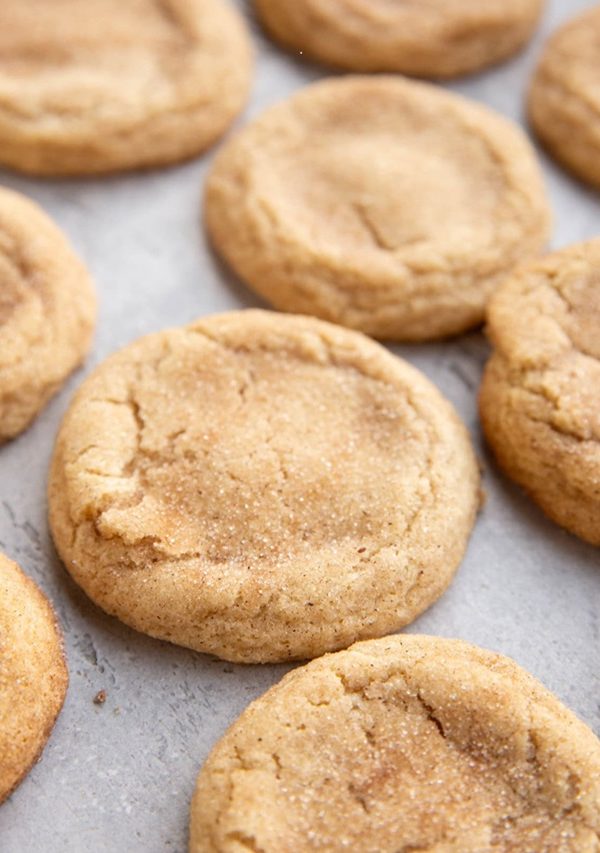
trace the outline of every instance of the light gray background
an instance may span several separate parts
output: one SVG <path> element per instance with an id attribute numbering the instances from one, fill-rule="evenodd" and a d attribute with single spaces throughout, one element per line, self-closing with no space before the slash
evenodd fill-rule
<path id="1" fill-rule="evenodd" d="M 46 524 L 45 479 L 54 436 L 69 398 L 83 376 L 79 372 L 25 435 L 0 449 L 0 549 L 21 563 L 54 600 L 66 635 L 71 681 L 66 705 L 42 759 L 14 795 L 0 809 L 0 853 L 145 853 L 186 850 L 189 801 L 197 771 L 212 745 L 245 706 L 284 674 L 286 667 L 237 667 L 146 638 L 101 613 L 72 583 L 54 555 Z M 509 655 L 531 671 L 599 733 L 600 729 L 600 561 L 597 552 L 550 523 L 519 491 L 497 474 L 482 448 L 489 500 L 478 522 L 466 559 L 448 593 L 411 627 L 412 631 L 459 637 Z M 99 324 L 93 352 L 85 371 L 139 335 L 206 314 L 260 303 L 229 276 L 209 250 L 199 222 L 202 183 L 213 154 L 186 165 L 148 174 L 87 181 L 35 181 L 3 173 L 0 181 L 38 200 L 66 231 L 95 276 L 100 302 Z M 477 333 L 446 344 L 396 348 L 427 373 L 457 406 L 481 446 L 474 398 L 488 346 Z M 566 17 L 594 4 L 581 0 L 550 1 L 540 33 L 526 53 L 499 68 L 451 86 L 517 119 L 522 119 L 524 89 L 544 37 Z M 599 197 L 581 187 L 542 157 L 556 214 L 555 247 L 600 234 Z M 259 55 L 248 118 L 326 72 L 292 60 L 269 43 L 251 21 Z M 98 707 L 91 701 L 100 688 L 108 691 L 105 706 Z M 239 5 L 250 18 L 246 2 Z"/>

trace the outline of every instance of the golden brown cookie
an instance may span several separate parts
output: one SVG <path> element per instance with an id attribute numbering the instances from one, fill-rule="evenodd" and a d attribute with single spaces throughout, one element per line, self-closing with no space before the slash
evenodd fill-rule
<path id="1" fill-rule="evenodd" d="M 600 188 L 600 6 L 595 6 L 564 25 L 548 41 L 532 81 L 529 96 L 529 113 L 531 122 L 538 136 L 554 157 L 583 180 Z"/>
<path id="2" fill-rule="evenodd" d="M 245 26 L 227 0 L 27 0 L 2 0 L 0 7 L 0 163 L 29 173 L 47 175 L 90 174 L 169 164 L 200 153 L 222 135 L 241 108 L 247 96 L 251 74 L 251 50 Z"/>
<path id="3" fill-rule="evenodd" d="M 444 592 L 462 558 L 477 510 L 479 477 L 468 435 L 451 406 L 421 373 L 363 336 L 313 319 L 243 310 L 200 320 L 191 325 L 142 338 L 107 360 L 83 385 L 68 410 L 56 444 L 49 485 L 50 520 L 56 546 L 70 573 L 96 603 L 140 631 L 234 661 L 261 662 L 312 657 L 362 638 L 382 635 L 410 622 Z"/>
<path id="4" fill-rule="evenodd" d="M 473 72 L 494 64 L 514 54 L 529 40 L 538 21 L 544 4 L 543 0 L 413 0 L 401 2 L 390 0 L 255 0 L 256 8 L 268 31 L 289 50 L 328 64 L 355 71 L 394 71 L 421 77 L 446 78 Z"/>
<path id="5" fill-rule="evenodd" d="M 456 640 L 404 635 L 362 643 L 294 670 L 244 712 L 213 750 L 199 776 L 191 810 L 190 853 L 236 853 L 247 850 L 275 853 L 286 851 L 351 851 L 454 853 L 596 853 L 600 840 L 600 743 L 595 735 L 536 680 L 509 659 Z"/>
<path id="6" fill-rule="evenodd" d="M 345 77 L 315 83 L 269 111 L 232 139 L 219 153 L 206 186 L 205 215 L 207 228 L 216 248 L 248 285 L 279 309 L 318 316 L 384 339 L 425 340 L 459 333 L 482 322 L 487 297 L 518 261 L 537 255 L 545 243 L 549 227 L 549 210 L 533 150 L 518 128 L 485 107 L 430 85 L 389 77 Z"/>
<path id="7" fill-rule="evenodd" d="M 503 285 L 491 301 L 488 314 L 489 334 L 495 350 L 486 368 L 480 395 L 480 409 L 485 434 L 501 466 L 509 476 L 522 486 L 554 521 L 591 543 L 600 544 L 600 239 L 568 248 L 522 268 Z"/>
<path id="8" fill-rule="evenodd" d="M 95 297 L 89 275 L 58 228 L 35 203 L 18 194 L 0 187 L 0 443 L 15 436 L 25 428 L 69 375 L 82 361 L 89 348 L 95 319 Z"/>
<path id="9" fill-rule="evenodd" d="M 21 781 L 41 754 L 63 704 L 68 682 L 68 674 L 63 650 L 62 637 L 50 604 L 34 583 L 26 577 L 17 565 L 0 553 L 0 804 Z"/>

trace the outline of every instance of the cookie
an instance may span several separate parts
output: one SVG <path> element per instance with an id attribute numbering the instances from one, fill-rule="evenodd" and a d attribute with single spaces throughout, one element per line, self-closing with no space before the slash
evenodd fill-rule
<path id="1" fill-rule="evenodd" d="M 51 0 L 2 0 L 0 7 L 0 163 L 36 175 L 94 174 L 170 164 L 200 153 L 222 135 L 242 107 L 248 94 L 252 62 L 249 38 L 241 16 L 224 0 Z"/>
<path id="2" fill-rule="evenodd" d="M 482 322 L 487 297 L 518 261 L 537 255 L 548 237 L 549 213 L 540 173 L 530 146 L 518 128 L 486 108 L 430 85 L 389 77 L 345 77 L 315 83 L 269 111 L 225 145 L 217 157 L 206 186 L 205 221 L 216 249 L 251 288 L 280 310 L 315 315 L 383 339 L 426 340 L 457 334 Z"/>
<path id="3" fill-rule="evenodd" d="M 490 303 L 488 316 L 489 334 L 495 349 L 485 371 L 480 396 L 481 417 L 486 436 L 502 469 L 514 480 L 519 483 L 554 521 L 591 543 L 600 545 L 600 328 L 600 239 L 568 248 L 522 268 L 501 287 Z"/>
<path id="4" fill-rule="evenodd" d="M 17 565 L 0 553 L 0 804 L 22 780 L 40 755 L 63 704 L 68 682 L 68 674 L 63 651 L 62 637 L 49 602 L 32 581 L 26 577 Z"/>
<path id="5" fill-rule="evenodd" d="M 295 0 L 289 3 L 278 0 L 255 0 L 256 8 L 267 30 L 286 48 L 324 63 L 354 71 L 392 71 L 421 77 L 448 78 L 476 71 L 494 64 L 514 54 L 529 40 L 537 24 L 544 4 L 542 0 L 440 0 L 397 2 L 386 0 Z"/>
<path id="6" fill-rule="evenodd" d="M 190 853 L 227 853 L 246 849 L 274 853 L 293 850 L 468 853 L 530 851 L 540 853 L 595 853 L 600 835 L 600 743 L 595 735 L 536 680 L 509 659 L 456 640 L 406 635 L 359 643 L 346 651 L 328 655 L 288 674 L 244 712 L 213 750 L 199 776 L 191 810 Z"/>
<path id="7" fill-rule="evenodd" d="M 600 58 L 598 54 L 598 43 L 600 39 L 600 6 L 595 6 L 564 25 L 548 41 L 534 75 L 529 94 L 529 114 L 531 123 L 539 138 L 553 156 L 582 180 L 600 188 L 600 96 L 597 82 L 600 71 Z"/>
<path id="8" fill-rule="evenodd" d="M 55 448 L 49 484 L 50 522 L 56 546 L 70 573 L 97 604 L 139 631 L 236 662 L 261 662 L 308 658 L 363 638 L 385 634 L 410 622 L 444 592 L 462 558 L 478 504 L 478 469 L 466 430 L 451 407 L 423 375 L 364 336 L 315 320 L 260 311 L 239 311 L 213 317 L 140 339 L 106 361 L 82 386 L 66 414 Z"/>
<path id="9" fill-rule="evenodd" d="M 19 194 L 0 188 L 0 275 L 2 282 L 0 289 L 0 443 L 15 436 L 28 426 L 30 422 L 73 370 L 81 363 L 89 348 L 95 319 L 95 297 L 89 275 L 61 232 L 38 206 Z"/>

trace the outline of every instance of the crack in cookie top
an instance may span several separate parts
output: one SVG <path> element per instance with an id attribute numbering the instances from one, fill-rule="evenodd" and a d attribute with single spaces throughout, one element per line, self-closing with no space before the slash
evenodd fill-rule
<path id="1" fill-rule="evenodd" d="M 489 334 L 495 349 L 485 372 L 481 395 L 482 418 L 486 434 L 503 468 L 527 490 L 553 519 L 590 542 L 600 544 L 600 329 L 600 241 L 595 240 L 570 247 L 522 268 L 501 287 L 490 303 L 488 315 Z"/>
<path id="2" fill-rule="evenodd" d="M 191 810 L 190 853 L 233 853 L 241 848 L 272 853 L 313 850 L 447 853 L 531 853 L 594 853 L 600 839 L 600 743 L 595 735 L 532 677 L 509 659 L 459 641 L 415 635 L 403 635 L 354 645 L 348 650 L 324 657 L 287 675 L 241 715 L 213 750 L 199 776 Z"/>
<path id="3" fill-rule="evenodd" d="M 261 660 L 309 656 L 408 622 L 443 592 L 462 556 L 477 503 L 477 470 L 468 438 L 451 407 L 420 373 L 362 336 L 310 319 L 250 311 L 225 314 L 139 340 L 105 362 L 84 384 L 67 413 L 56 446 L 50 486 L 51 523 L 59 551 L 75 578 L 101 606 L 146 632 L 234 659 Z"/>
<path id="4" fill-rule="evenodd" d="M 481 322 L 489 294 L 518 262 L 537 255 L 547 239 L 550 216 L 541 176 L 532 148 L 518 127 L 485 107 L 433 86 L 391 77 L 346 76 L 312 84 L 269 110 L 228 141 L 216 158 L 206 183 L 205 222 L 215 247 L 249 286 L 280 310 L 315 315 L 384 339 L 427 340 L 461 332 Z"/>

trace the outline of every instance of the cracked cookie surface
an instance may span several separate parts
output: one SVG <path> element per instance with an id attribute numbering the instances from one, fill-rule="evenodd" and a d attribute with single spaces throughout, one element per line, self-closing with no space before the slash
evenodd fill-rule
<path id="1" fill-rule="evenodd" d="M 0 290 L 0 443 L 12 438 L 25 429 L 67 377 L 82 361 L 89 348 L 95 319 L 95 297 L 89 275 L 61 232 L 39 207 L 23 196 L 2 188 L 0 192 L 0 275 L 2 282 Z"/>
<path id="2" fill-rule="evenodd" d="M 217 316 L 139 340 L 107 360 L 82 386 L 65 417 L 55 448 L 49 491 L 51 525 L 57 548 L 69 571 L 95 602 L 133 627 L 154 636 L 237 661 L 258 662 L 312 657 L 362 638 L 382 635 L 411 621 L 444 591 L 462 558 L 477 510 L 479 475 L 467 432 L 452 408 L 422 374 L 361 335 L 313 319 L 248 310 Z"/>
<path id="3" fill-rule="evenodd" d="M 595 6 L 565 24 L 549 39 L 534 75 L 529 94 L 529 114 L 532 125 L 540 139 L 554 157 L 581 179 L 600 189 L 600 6 Z"/>
<path id="4" fill-rule="evenodd" d="M 498 853 L 596 853 L 600 842 L 600 743 L 595 735 L 536 680 L 509 659 L 455 640 L 405 635 L 361 643 L 292 671 L 244 712 L 213 750 L 199 776 L 191 810 L 190 853 L 212 853 L 362 850 L 383 853 L 481 853 L 494 850 Z"/>
<path id="5" fill-rule="evenodd" d="M 544 3 L 540 0 L 447 0 L 403 0 L 296 0 L 292 2 L 277 0 L 255 0 L 256 8 L 268 31 L 288 49 L 329 64 L 355 71 L 393 71 L 421 77 L 447 78 L 472 72 L 496 63 L 514 53 L 528 41 L 539 19 Z"/>
<path id="6" fill-rule="evenodd" d="M 430 85 L 388 77 L 347 77 L 315 83 L 267 112 L 226 144 L 217 157 L 206 184 L 205 221 L 214 246 L 248 285 L 280 310 L 316 315 L 383 339 L 426 340 L 459 333 L 482 322 L 487 297 L 516 263 L 537 255 L 548 238 L 549 212 L 537 163 L 530 145 L 517 127 L 488 109 Z"/>
<path id="7" fill-rule="evenodd" d="M 168 164 L 196 155 L 220 137 L 241 109 L 248 93 L 252 64 L 249 38 L 240 15 L 224 0 L 85 0 L 4 0 L 0 5 L 0 163 L 29 173 L 48 175 L 90 174 Z"/>
<path id="8" fill-rule="evenodd" d="M 501 287 L 490 303 L 488 317 L 489 334 L 495 349 L 485 371 L 480 396 L 480 408 L 485 434 L 501 466 L 509 476 L 521 485 L 553 520 L 592 544 L 600 545 L 600 328 L 600 239 L 570 247 L 522 268 Z"/>
<path id="9" fill-rule="evenodd" d="M 63 649 L 62 637 L 50 604 L 38 588 L 20 569 L 16 564 L 0 553 L 0 804 L 20 782 L 40 755 L 62 706 L 67 689 L 68 675 Z"/>

